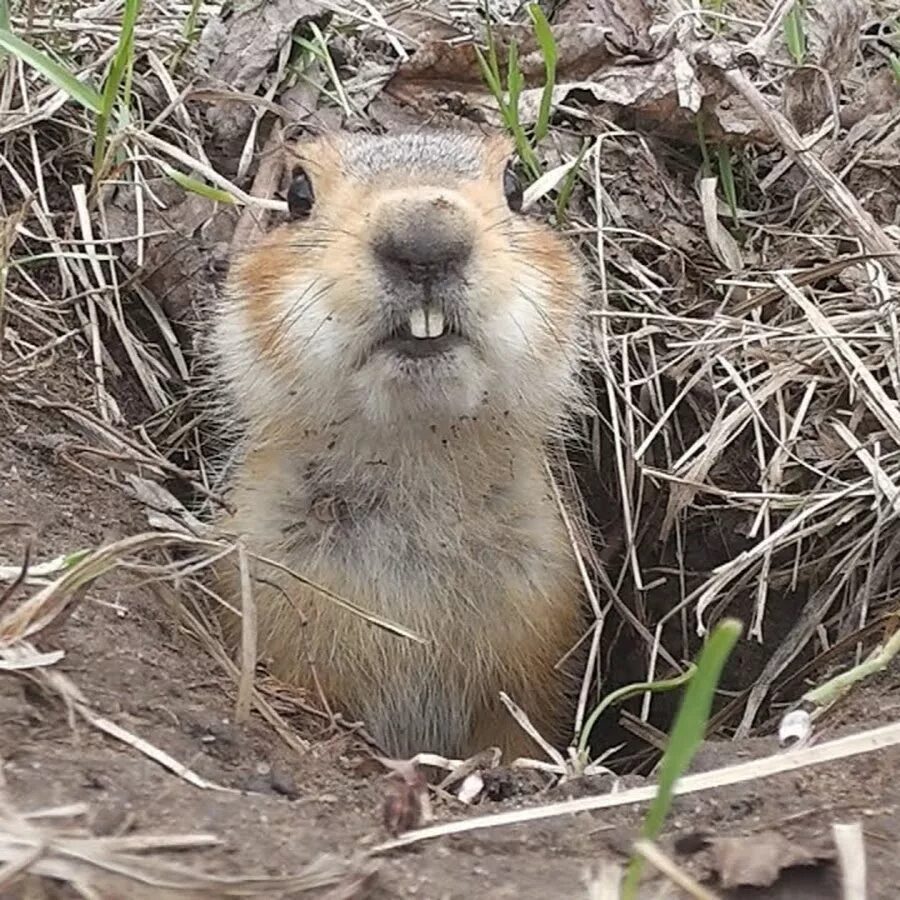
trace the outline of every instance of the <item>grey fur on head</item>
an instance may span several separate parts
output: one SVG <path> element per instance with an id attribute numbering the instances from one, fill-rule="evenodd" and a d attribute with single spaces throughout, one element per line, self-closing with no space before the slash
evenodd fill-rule
<path id="1" fill-rule="evenodd" d="M 476 177 L 482 169 L 483 139 L 480 135 L 454 131 L 422 130 L 388 135 L 373 135 L 360 132 L 341 136 L 342 158 L 348 174 L 362 180 L 380 175 L 395 168 L 408 173 L 433 176 L 439 173 L 467 177 Z"/>

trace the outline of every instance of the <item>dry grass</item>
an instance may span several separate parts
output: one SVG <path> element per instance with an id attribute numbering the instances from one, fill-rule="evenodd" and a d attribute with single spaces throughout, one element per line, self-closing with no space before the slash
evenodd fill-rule
<path id="1" fill-rule="evenodd" d="M 334 859 L 322 858 L 295 875 L 279 877 L 266 876 L 218 877 L 164 860 L 162 854 L 216 847 L 221 842 L 212 834 L 181 834 L 96 837 L 75 823 L 87 811 L 79 806 L 37 810 L 26 813 L 15 810 L 0 798 L 0 889 L 12 885 L 23 872 L 33 878 L 32 889 L 38 892 L 37 880 L 68 884 L 84 897 L 125 896 L 139 900 L 188 900 L 192 898 L 217 898 L 321 895 L 321 889 L 352 879 L 363 880 L 375 869 L 371 864 L 351 866 Z"/>
<path id="2" fill-rule="evenodd" d="M 643 675 L 648 681 L 679 670 L 711 623 L 729 611 L 746 617 L 749 640 L 768 641 L 767 661 L 716 720 L 726 733 L 748 735 L 802 688 L 896 644 L 897 517 L 900 512 L 900 219 L 900 101 L 880 109 L 865 92 L 883 74 L 876 54 L 859 52 L 858 33 L 809 23 L 812 46 L 834 51 L 821 65 L 845 90 L 808 129 L 783 111 L 800 107 L 780 30 L 786 4 L 727 3 L 716 36 L 688 8 L 675 17 L 660 4 L 656 19 L 687 56 L 721 70 L 717 88 L 737 101 L 749 142 L 722 126 L 740 186 L 736 222 L 701 169 L 697 145 L 622 129 L 610 110 L 569 94 L 562 52 L 556 93 L 557 123 L 539 149 L 546 171 L 526 198 L 540 210 L 569 173 L 583 137 L 588 144 L 564 225 L 595 274 L 594 342 L 584 355 L 596 378 L 598 416 L 585 418 L 579 459 L 592 465 L 615 509 L 604 521 L 610 546 L 587 562 L 597 616 L 620 615 L 631 640 L 643 641 Z M 101 186 L 90 183 L 92 118 L 52 84 L 11 56 L 0 62 L 0 384 L 6 402 L 61 413 L 84 443 L 56 448 L 80 478 L 99 478 L 146 504 L 152 533 L 114 544 L 54 573 L 29 569 L 26 602 L 3 603 L 0 636 L 4 667 L 28 667 L 99 728 L 88 701 L 29 643 L 110 569 L 121 564 L 191 597 L 180 619 L 238 682 L 238 716 L 255 707 L 295 749 L 303 746 L 250 677 L 255 659 L 245 653 L 241 670 L 226 656 L 204 609 L 203 571 L 216 556 L 235 551 L 209 535 L 202 522 L 219 497 L 217 446 L 198 392 L 191 334 L 210 275 L 196 267 L 231 237 L 241 210 L 240 239 L 283 205 L 268 196 L 278 177 L 257 162 L 261 134 L 270 150 L 280 137 L 269 118 L 282 115 L 279 128 L 320 127 L 372 117 L 388 124 L 411 116 L 381 89 L 422 43 L 420 22 L 390 16 L 374 3 L 332 8 L 340 14 L 305 34 L 302 72 L 284 50 L 271 56 L 275 75 L 219 84 L 184 29 L 193 5 L 146 2 L 136 26 L 130 105 L 111 135 L 112 163 Z M 96 84 L 116 48 L 120 6 L 34 3 L 11 16 L 14 30 Z M 4 811 L 2 864 L 74 879 L 70 847 L 47 831 L 26 840 L 22 816 Z M 62 353 L 82 360 L 75 398 L 49 394 L 39 375 Z M 99 842 L 89 863 L 141 878 L 130 848 Z M 233 197 L 234 206 L 187 194 L 166 176 L 173 168 Z M 800 611 L 772 637 L 770 614 L 786 605 Z M 471 90 L 465 101 L 496 121 L 488 96 Z M 429 83 L 416 88 L 426 113 L 439 117 Z M 195 498 L 189 511 L 167 491 L 173 481 Z M 216 21 L 219 3 L 197 5 L 199 24 Z M 753 50 L 760 64 L 734 68 L 737 48 Z M 183 891 L 201 889 L 184 873 L 171 876 Z M 578 722 L 595 697 L 586 679 Z M 187 779 L 194 773 L 157 755 L 156 759 Z M 592 664 L 599 659 L 600 625 L 593 632 Z M 340 66 L 321 50 L 339 46 Z M 651 695 L 647 692 L 640 717 L 651 717 Z"/>

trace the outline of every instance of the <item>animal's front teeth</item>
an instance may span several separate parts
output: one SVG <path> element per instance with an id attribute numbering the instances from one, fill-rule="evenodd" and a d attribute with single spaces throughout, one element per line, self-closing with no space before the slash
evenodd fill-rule
<path id="1" fill-rule="evenodd" d="M 442 313 L 439 309 L 433 308 L 426 317 L 428 337 L 435 338 L 440 337 L 444 330 L 444 317 Z"/>
<path id="2" fill-rule="evenodd" d="M 444 331 L 444 317 L 441 311 L 435 308 L 416 307 L 411 314 L 409 322 L 410 331 L 414 338 L 422 339 L 439 337 Z"/>
<path id="3" fill-rule="evenodd" d="M 428 318 L 423 307 L 417 307 L 411 312 L 409 323 L 410 331 L 413 336 L 420 339 L 428 337 Z"/>

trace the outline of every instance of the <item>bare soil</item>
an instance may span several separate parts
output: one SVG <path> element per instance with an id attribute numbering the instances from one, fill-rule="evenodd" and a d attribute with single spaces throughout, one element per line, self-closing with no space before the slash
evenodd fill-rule
<path id="1" fill-rule="evenodd" d="M 59 669 L 69 675 L 97 712 L 162 749 L 209 781 L 237 791 L 202 790 L 183 781 L 137 751 L 68 716 L 57 697 L 45 695 L 19 673 L 0 673 L 0 761 L 9 796 L 21 811 L 76 802 L 89 805 L 88 825 L 95 834 L 212 832 L 222 840 L 218 848 L 177 855 L 197 869 L 223 873 L 290 873 L 325 852 L 347 859 L 388 838 L 381 818 L 387 784 L 362 741 L 313 715 L 291 718 L 299 735 L 311 742 L 307 753 L 293 752 L 260 720 L 243 729 L 232 724 L 234 687 L 204 651 L 178 628 L 171 611 L 133 575 L 121 574 L 96 582 L 64 624 L 39 638 L 40 650 L 65 650 Z M 898 816 L 900 751 L 892 750 L 677 800 L 661 845 L 726 897 L 841 897 L 831 838 L 831 823 L 863 821 L 871 898 L 896 898 L 900 869 Z M 644 809 L 625 808 L 443 838 L 381 857 L 377 877 L 340 895 L 349 897 L 516 898 L 587 897 L 586 872 L 606 860 L 625 861 Z M 21 560 L 28 538 L 41 558 L 111 540 L 145 529 L 144 513 L 117 490 L 64 464 L 59 451 L 78 439 L 56 415 L 7 402 L 0 410 L 0 559 L 7 564 Z M 748 836 L 747 857 L 754 855 L 754 838 L 772 829 L 820 860 L 782 872 L 770 888 L 725 890 L 718 887 L 702 837 Z M 494 773 L 496 801 L 486 800 L 469 812 L 453 799 L 433 797 L 437 821 L 610 789 L 608 778 L 537 791 L 534 779 Z M 823 738 L 894 720 L 900 716 L 900 668 L 895 667 L 850 696 L 823 730 Z M 775 738 L 756 738 L 744 743 L 706 744 L 694 766 L 706 768 L 776 751 Z M 43 374 L 48 392 L 79 392 L 78 380 L 57 367 Z M 29 897 L 20 886 L 5 893 L 0 884 L 0 897 Z"/>

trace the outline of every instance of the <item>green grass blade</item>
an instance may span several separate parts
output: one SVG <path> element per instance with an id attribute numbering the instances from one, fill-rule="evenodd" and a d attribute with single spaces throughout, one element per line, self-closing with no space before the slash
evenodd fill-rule
<path id="1" fill-rule="evenodd" d="M 557 50 L 554 37 L 548 21 L 543 11 L 538 4 L 532 3 L 529 7 L 529 12 L 533 22 L 536 37 L 544 59 L 546 75 L 535 130 L 535 143 L 539 143 L 548 134 L 551 111 L 552 96 L 555 85 L 557 60 Z"/>
<path id="2" fill-rule="evenodd" d="M 158 162 L 168 177 L 180 185 L 185 190 L 216 202 L 231 204 L 235 203 L 235 198 L 228 192 L 211 186 L 191 176 L 187 175 L 163 162 Z"/>
<path id="3" fill-rule="evenodd" d="M 183 37 L 187 43 L 193 43 L 199 36 L 199 30 L 197 26 L 200 8 L 202 0 L 192 0 L 191 6 L 188 12 L 183 29 Z"/>
<path id="4" fill-rule="evenodd" d="M 485 8 L 487 56 L 483 54 L 479 46 L 474 47 L 484 81 L 495 98 L 505 121 L 507 117 L 506 108 L 504 100 L 504 94 L 496 49 L 496 45 L 492 31 L 488 5 L 486 3 Z"/>
<path id="5" fill-rule="evenodd" d="M 658 791 L 644 821 L 642 837 L 653 841 L 659 833 L 671 805 L 675 784 L 685 772 L 704 737 L 716 688 L 725 663 L 742 631 L 742 624 L 734 619 L 724 619 L 713 631 L 700 654 L 696 671 L 686 690 L 659 768 Z M 630 862 L 622 888 L 622 900 L 632 900 L 636 897 L 644 859 L 636 854 Z"/>
<path id="6" fill-rule="evenodd" d="M 192 0 L 182 31 L 182 42 L 173 55 L 170 68 L 173 74 L 177 71 L 186 53 L 196 42 L 199 37 L 201 30 L 198 26 L 199 17 L 202 0 Z"/>
<path id="7" fill-rule="evenodd" d="M 94 148 L 93 171 L 95 180 L 99 177 L 106 152 L 110 119 L 125 75 L 132 65 L 134 45 L 134 30 L 140 6 L 140 0 L 126 0 L 116 53 L 113 58 L 104 86 L 101 108 L 96 122 Z M 122 100 L 127 109 L 127 97 Z"/>
<path id="8" fill-rule="evenodd" d="M 489 61 L 478 47 L 475 47 L 475 52 L 482 72 L 482 76 L 489 89 L 502 109 L 504 105 L 503 100 L 503 91 L 499 76 L 499 72 L 494 71 Z"/>
<path id="9" fill-rule="evenodd" d="M 616 703 L 620 703 L 634 695 L 647 692 L 654 693 L 660 693 L 673 690 L 688 683 L 694 676 L 697 666 L 691 665 L 686 671 L 672 678 L 653 682 L 631 683 L 611 692 L 603 698 L 585 723 L 581 731 L 577 751 L 579 759 L 586 760 L 590 735 L 593 728 L 603 711 L 610 706 Z"/>
<path id="10" fill-rule="evenodd" d="M 702 173 L 704 177 L 708 177 L 712 175 L 712 170 L 705 130 L 704 114 L 701 110 L 696 119 L 696 125 L 698 137 L 698 142 L 702 157 Z"/>
<path id="11" fill-rule="evenodd" d="M 500 85 L 500 72 L 495 39 L 491 24 L 490 7 L 486 1 L 484 10 L 488 59 L 491 70 L 495 75 L 497 84 Z"/>
<path id="12" fill-rule="evenodd" d="M 89 549 L 83 549 L 69 553 L 63 556 L 62 559 L 61 568 L 68 569 L 72 568 L 86 558 L 92 551 Z"/>
<path id="13" fill-rule="evenodd" d="M 505 125 L 514 138 L 517 152 L 533 178 L 539 177 L 540 167 L 519 120 L 519 100 L 524 84 L 524 77 L 519 66 L 517 45 L 513 42 L 508 50 L 507 69 L 507 85 L 504 91 L 495 42 L 488 16 L 486 24 L 486 32 L 487 54 L 476 46 L 475 51 L 483 79 L 496 101 Z M 508 100 L 504 97 L 508 92 Z"/>
<path id="14" fill-rule="evenodd" d="M 104 87 L 103 96 L 104 102 L 103 111 L 109 114 L 114 106 L 125 74 L 132 64 L 134 43 L 134 31 L 140 7 L 140 0 L 125 0 L 125 4 L 116 52 L 113 58 L 108 77 Z"/>
<path id="15" fill-rule="evenodd" d="M 795 64 L 799 65 L 803 63 L 806 53 L 806 40 L 805 36 L 801 0 L 795 0 L 794 4 L 784 20 L 784 31 L 786 44 Z"/>
<path id="16" fill-rule="evenodd" d="M 12 33 L 7 28 L 0 28 L 0 49 L 11 53 L 36 70 L 88 110 L 98 113 L 102 110 L 102 97 L 91 85 L 76 78 L 73 74 L 47 55 Z"/>
<path id="17" fill-rule="evenodd" d="M 720 15 L 724 10 L 725 0 L 712 0 L 712 2 L 708 2 L 702 5 Z M 712 29 L 714 33 L 720 33 L 722 26 L 722 21 L 718 14 L 712 17 Z"/>
<path id="18" fill-rule="evenodd" d="M 898 84 L 900 84 L 900 58 L 896 55 L 892 54 L 890 57 L 890 62 L 893 73 Z"/>
<path id="19" fill-rule="evenodd" d="M 518 121 L 518 107 L 519 99 L 524 82 L 524 78 L 518 64 L 518 48 L 516 43 L 512 42 L 509 47 L 508 56 L 507 89 L 509 96 L 509 106 L 515 113 L 517 123 Z"/>
<path id="20" fill-rule="evenodd" d="M 737 209 L 737 194 L 730 154 L 730 150 L 725 144 L 719 144 L 717 149 L 720 181 L 731 212 L 734 225 L 737 229 L 739 225 Z"/>
<path id="21" fill-rule="evenodd" d="M 333 88 L 339 104 L 348 118 L 353 115 L 353 109 L 330 51 L 327 39 L 315 22 L 309 22 L 308 27 L 320 50 L 320 58 Z"/>
<path id="22" fill-rule="evenodd" d="M 7 0 L 0 0 L 0 31 L 11 32 L 11 25 L 9 9 Z M 0 47 L 0 64 L 6 59 L 7 54 Z M 0 68 L 0 74 L 2 74 L 2 68 Z"/>
<path id="23" fill-rule="evenodd" d="M 124 76 L 122 92 L 122 104 L 126 111 L 130 111 L 134 68 L 134 47 L 136 22 L 140 6 L 140 0 L 135 0 L 126 7 L 126 14 L 129 14 L 129 6 L 133 5 L 133 11 L 130 15 L 131 21 L 127 24 L 128 30 L 128 42 L 127 49 L 123 52 L 124 64 Z"/>
<path id="24" fill-rule="evenodd" d="M 519 155 L 532 177 L 536 179 L 540 174 L 540 165 L 522 126 L 519 117 L 519 102 L 524 85 L 524 78 L 518 60 L 518 48 L 516 43 L 512 42 L 509 49 L 508 60 L 507 89 L 508 96 L 507 115 L 507 121 L 514 137 Z"/>

